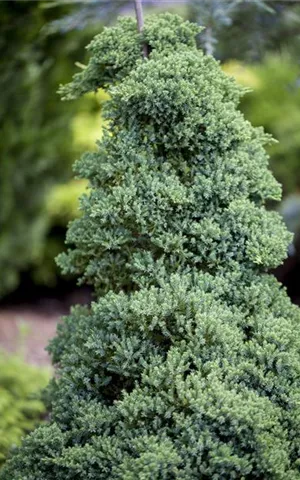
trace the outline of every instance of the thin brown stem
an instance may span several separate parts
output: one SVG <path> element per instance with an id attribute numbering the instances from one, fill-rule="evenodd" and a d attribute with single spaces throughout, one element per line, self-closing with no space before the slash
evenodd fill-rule
<path id="1" fill-rule="evenodd" d="M 135 2 L 135 7 L 137 22 L 138 30 L 141 34 L 144 24 L 143 13 L 142 4 L 142 0 L 134 0 Z M 143 54 L 145 58 L 148 56 L 148 51 L 147 46 L 145 43 L 143 46 Z"/>

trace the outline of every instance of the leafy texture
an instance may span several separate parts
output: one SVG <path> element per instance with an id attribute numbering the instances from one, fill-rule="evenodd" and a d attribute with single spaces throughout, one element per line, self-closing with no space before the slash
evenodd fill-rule
<path id="1" fill-rule="evenodd" d="M 92 89 L 107 88 L 111 97 L 104 107 L 108 126 L 97 152 L 87 154 L 77 163 L 76 172 L 90 181 L 90 193 L 81 199 L 82 216 L 73 222 L 68 233 L 69 251 L 58 259 L 65 271 L 94 286 L 96 298 L 91 306 L 76 307 L 60 326 L 50 348 L 58 373 L 49 390 L 52 411 L 50 423 L 31 434 L 7 465 L 1 476 L 1 480 L 136 479 L 299 479 L 300 376 L 299 311 L 290 301 L 278 282 L 265 271 L 281 263 L 291 239 L 278 215 L 263 208 L 267 199 L 280 199 L 280 188 L 268 169 L 268 158 L 263 145 L 271 139 L 261 130 L 253 127 L 236 108 L 243 90 L 221 70 L 217 62 L 196 49 L 195 38 L 199 28 L 174 16 L 165 14 L 147 19 L 142 35 L 138 34 L 134 20 L 124 19 L 92 40 L 90 64 L 63 91 L 65 98 L 73 98 Z M 151 55 L 143 60 L 141 47 L 145 40 Z"/>
<path id="2" fill-rule="evenodd" d="M 10 448 L 20 443 L 22 437 L 36 426 L 40 421 L 45 412 L 45 407 L 40 398 L 40 390 L 46 386 L 48 378 L 48 372 L 29 365 L 24 364 L 22 358 L 1 353 L 0 351 L 0 467 L 5 460 Z"/>

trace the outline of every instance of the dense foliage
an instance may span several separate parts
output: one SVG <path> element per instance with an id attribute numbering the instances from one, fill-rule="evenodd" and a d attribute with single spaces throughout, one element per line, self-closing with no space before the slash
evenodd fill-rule
<path id="1" fill-rule="evenodd" d="M 58 365 L 58 374 L 49 391 L 52 406 L 51 421 L 28 437 L 0 475 L 1 480 L 166 479 L 299 479 L 300 357 L 299 312 L 273 277 L 264 272 L 282 262 L 291 238 L 277 213 L 267 211 L 264 206 L 267 199 L 280 199 L 280 187 L 268 169 L 268 157 L 263 146 L 271 139 L 261 129 L 252 127 L 236 107 L 244 90 L 224 73 L 214 59 L 197 50 L 195 38 L 200 28 L 175 16 L 167 14 L 148 18 L 141 35 L 132 19 L 121 19 L 114 28 L 106 29 L 90 45 L 91 59 L 88 65 L 62 93 L 68 99 L 104 86 L 112 96 L 105 108 L 108 127 L 96 152 L 85 154 L 76 167 L 77 174 L 90 180 L 90 193 L 81 199 L 82 216 L 73 222 L 68 232 L 69 252 L 59 258 L 64 270 L 93 285 L 97 296 L 91 306 L 76 307 L 59 327 L 57 337 L 50 346 L 54 363 Z M 149 59 L 142 59 L 142 42 L 148 43 Z"/>
<path id="2" fill-rule="evenodd" d="M 5 460 L 10 448 L 19 444 L 22 437 L 36 426 L 40 421 L 45 412 L 45 408 L 40 398 L 40 390 L 45 387 L 48 379 L 48 372 L 39 368 L 24 364 L 23 359 L 15 355 L 10 355 L 0 352 L 0 467 Z"/>

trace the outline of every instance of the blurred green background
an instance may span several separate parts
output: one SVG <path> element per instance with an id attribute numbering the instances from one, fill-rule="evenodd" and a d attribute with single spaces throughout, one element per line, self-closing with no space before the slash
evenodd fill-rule
<path id="1" fill-rule="evenodd" d="M 96 139 L 100 139 L 103 126 L 101 109 L 108 96 L 102 91 L 73 102 L 62 102 L 56 92 L 60 84 L 68 82 L 87 60 L 85 48 L 89 41 L 107 25 L 113 24 L 118 15 L 134 15 L 134 2 L 126 0 L 48 0 L 1 0 L 0 5 L 0 117 L 1 132 L 0 153 L 0 346 L 11 350 L 6 334 L 10 320 L 9 312 L 21 304 L 29 305 L 33 312 L 42 297 L 52 298 L 63 302 L 66 295 L 75 292 L 69 302 L 81 301 L 74 279 L 63 279 L 55 263 L 54 257 L 63 250 L 67 223 L 78 215 L 78 196 L 88 188 L 85 182 L 74 179 L 72 175 L 72 164 L 84 151 L 94 149 Z M 300 304 L 300 1 L 228 0 L 143 0 L 146 15 L 159 10 L 176 12 L 206 27 L 199 39 L 199 46 L 220 60 L 224 71 L 252 90 L 242 99 L 241 108 L 247 118 L 255 125 L 261 125 L 279 141 L 269 147 L 271 158 L 270 167 L 283 186 L 283 200 L 281 204 L 268 207 L 280 209 L 288 226 L 296 235 L 286 263 L 274 273 L 286 286 L 293 301 Z M 0 411 L 0 465 L 5 460 L 9 447 L 18 444 L 22 435 L 43 419 L 45 412 L 40 393 L 50 375 L 47 369 L 29 366 L 19 354 L 9 355 L 0 351 Z M 62 308 L 53 316 L 55 324 Z M 45 312 L 38 327 L 45 321 Z M 44 310 L 50 309 L 46 302 Z"/>

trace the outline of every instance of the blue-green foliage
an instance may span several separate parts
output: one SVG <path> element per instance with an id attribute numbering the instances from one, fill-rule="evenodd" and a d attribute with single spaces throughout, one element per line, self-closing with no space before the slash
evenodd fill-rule
<path id="1" fill-rule="evenodd" d="M 112 98 L 106 105 L 107 131 L 96 153 L 84 155 L 76 165 L 77 174 L 90 180 L 91 192 L 81 200 L 82 217 L 72 223 L 67 237 L 72 248 L 59 259 L 64 270 L 93 285 L 97 296 L 91 307 L 76 307 L 60 326 L 50 348 L 58 373 L 49 390 L 52 412 L 50 424 L 41 427 L 28 437 L 0 475 L 1 480 L 182 479 L 299 479 L 300 375 L 299 309 L 292 304 L 278 282 L 265 272 L 282 262 L 291 239 L 278 214 L 264 210 L 267 199 L 280 199 L 280 188 L 268 169 L 268 159 L 263 146 L 269 139 L 262 130 L 252 127 L 236 108 L 243 90 L 221 71 L 217 62 L 196 49 L 195 39 L 199 27 L 166 14 L 147 19 L 143 34 L 137 34 L 134 20 L 123 19 L 113 28 L 104 30 L 91 44 L 92 57 L 89 65 L 63 92 L 67 99 L 92 89 L 107 88 Z M 143 60 L 141 45 L 148 42 L 150 57 Z"/>

